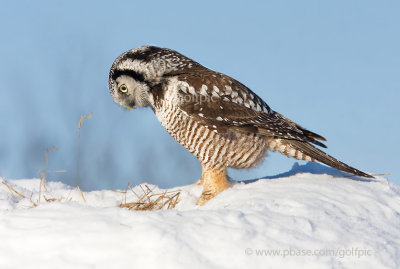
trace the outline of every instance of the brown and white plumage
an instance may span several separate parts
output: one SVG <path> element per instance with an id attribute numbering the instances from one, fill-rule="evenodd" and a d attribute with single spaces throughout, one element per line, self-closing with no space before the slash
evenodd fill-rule
<path id="1" fill-rule="evenodd" d="M 326 141 L 323 137 L 305 129 L 271 109 L 265 102 L 247 87 L 229 76 L 210 70 L 175 51 L 151 46 L 144 46 L 124 53 L 116 59 L 110 70 L 109 83 L 110 91 L 115 101 L 124 107 L 131 109 L 137 106 L 150 106 L 166 130 L 181 144 L 196 156 L 202 164 L 203 170 L 202 177 L 199 183 L 204 184 L 203 193 L 198 202 L 201 205 L 229 186 L 226 176 L 226 167 L 251 168 L 258 164 L 265 155 L 267 150 L 279 151 L 289 157 L 309 161 L 318 161 L 340 170 L 364 177 L 373 177 L 335 159 L 312 145 L 327 147 L 320 141 Z"/>

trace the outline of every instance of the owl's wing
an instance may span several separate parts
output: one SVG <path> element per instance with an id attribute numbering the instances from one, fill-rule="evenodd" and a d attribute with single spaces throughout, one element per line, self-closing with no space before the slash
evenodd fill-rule
<path id="1" fill-rule="evenodd" d="M 223 74 L 210 71 L 199 71 L 201 72 L 181 74 L 177 76 L 178 80 L 177 87 L 179 102 L 178 107 L 185 113 L 197 121 L 201 122 L 208 128 L 220 133 L 226 133 L 230 131 L 252 133 L 263 135 L 273 138 L 278 138 L 289 139 L 313 143 L 320 146 L 327 147 L 317 140 L 327 141 L 319 135 L 307 130 L 274 111 L 259 97 L 247 87 L 239 82 Z"/>

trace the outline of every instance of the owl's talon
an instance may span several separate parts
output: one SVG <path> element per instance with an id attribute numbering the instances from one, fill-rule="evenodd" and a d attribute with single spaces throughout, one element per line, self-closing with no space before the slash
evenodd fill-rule
<path id="1" fill-rule="evenodd" d="M 213 198 L 221 192 L 227 188 L 229 188 L 229 184 L 218 190 L 214 189 L 215 190 L 204 190 L 201 195 L 196 204 L 202 206 L 200 205 L 204 205 L 207 202 Z"/>
<path id="2" fill-rule="evenodd" d="M 201 206 L 202 205 L 203 205 L 208 201 L 215 197 L 217 194 L 218 193 L 204 192 L 203 192 L 201 196 L 199 198 L 196 204 Z"/>

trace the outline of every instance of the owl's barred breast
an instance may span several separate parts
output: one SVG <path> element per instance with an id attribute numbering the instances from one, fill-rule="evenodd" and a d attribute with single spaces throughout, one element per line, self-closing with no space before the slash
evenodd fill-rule
<path id="1" fill-rule="evenodd" d="M 183 111 L 179 109 L 176 94 L 172 92 L 167 92 L 164 97 L 154 108 L 156 116 L 170 135 L 199 159 L 203 166 L 210 168 L 217 169 L 226 167 L 239 168 L 251 168 L 261 162 L 266 153 L 269 140 L 267 138 L 254 134 L 249 134 L 237 132 L 230 135 L 218 133 L 192 118 Z"/>

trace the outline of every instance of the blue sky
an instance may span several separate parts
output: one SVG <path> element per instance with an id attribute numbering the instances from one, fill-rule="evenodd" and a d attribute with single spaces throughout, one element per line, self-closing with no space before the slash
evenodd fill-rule
<path id="1" fill-rule="evenodd" d="M 225 73 L 239 80 L 261 96 L 273 109 L 328 139 L 328 153 L 357 168 L 374 173 L 390 173 L 389 179 L 400 184 L 399 150 L 400 110 L 398 103 L 400 99 L 400 1 L 245 1 L 150 1 L 2 1 L 0 11 L 1 48 L 0 53 L 0 171 L 6 178 L 26 178 L 37 177 L 45 162 L 45 148 L 54 145 L 59 149 L 50 154 L 49 169 L 67 169 L 66 173 L 49 175 L 50 179 L 72 184 L 76 173 L 77 153 L 77 126 L 80 116 L 94 111 L 93 118 L 86 121 L 81 130 L 81 155 L 79 184 L 85 189 L 124 188 L 127 183 L 135 184 L 147 182 L 167 187 L 192 183 L 201 176 L 201 167 L 197 160 L 169 136 L 149 109 L 125 111 L 113 102 L 107 87 L 108 71 L 115 58 L 126 50 L 146 44 L 151 44 L 174 49 L 212 69 Z M 233 179 L 244 179 L 275 175 L 290 170 L 296 161 L 272 152 L 260 167 L 243 171 L 229 171 Z"/>

